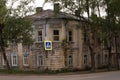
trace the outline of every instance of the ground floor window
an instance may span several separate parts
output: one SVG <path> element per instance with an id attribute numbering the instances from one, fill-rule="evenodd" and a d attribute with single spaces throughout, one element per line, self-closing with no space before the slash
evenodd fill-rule
<path id="1" fill-rule="evenodd" d="M 106 53 L 104 59 L 105 60 L 105 64 L 108 64 L 108 55 Z"/>
<path id="2" fill-rule="evenodd" d="M 1 61 L 1 62 L 3 66 L 6 65 L 6 61 L 5 61 L 3 56 L 0 56 L 1 58 L 0 57 Z M 6 58 L 8 59 L 8 54 L 6 54 Z M 9 63 L 9 60 L 8 61 Z"/>
<path id="3" fill-rule="evenodd" d="M 6 63 L 4 59 L 4 57 L 2 57 L 2 64 L 5 65 L 6 65 Z"/>
<path id="4" fill-rule="evenodd" d="M 101 64 L 101 55 L 98 54 L 97 58 L 98 66 L 102 65 Z"/>
<path id="5" fill-rule="evenodd" d="M 39 55 L 38 58 L 38 66 L 44 66 L 44 56 L 43 55 Z"/>
<path id="6" fill-rule="evenodd" d="M 18 66 L 18 58 L 17 54 L 11 54 L 11 60 L 12 66 Z"/>
<path id="7" fill-rule="evenodd" d="M 83 59 L 85 65 L 86 63 L 87 65 L 87 55 L 84 55 L 84 61 Z"/>
<path id="8" fill-rule="evenodd" d="M 36 66 L 37 62 L 37 58 L 36 55 L 32 55 L 31 58 L 32 56 L 32 66 Z"/>
<path id="9" fill-rule="evenodd" d="M 29 64 L 29 55 L 26 53 L 24 53 L 23 56 L 23 64 L 24 66 L 28 66 Z"/>
<path id="10" fill-rule="evenodd" d="M 69 55 L 68 58 L 68 66 L 72 66 L 73 64 L 73 59 L 72 55 Z"/>

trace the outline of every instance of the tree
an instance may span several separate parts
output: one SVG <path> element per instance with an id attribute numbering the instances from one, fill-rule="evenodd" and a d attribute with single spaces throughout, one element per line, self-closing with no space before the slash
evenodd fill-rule
<path id="1" fill-rule="evenodd" d="M 107 28 L 111 29 L 110 30 L 109 33 L 111 33 L 111 39 L 109 40 L 113 40 L 113 38 L 115 42 L 111 42 L 115 44 L 115 47 L 114 45 L 116 52 L 116 66 L 118 70 L 119 68 L 119 64 L 118 57 L 119 59 L 118 55 L 119 56 L 118 52 L 118 48 L 116 47 L 118 47 L 117 43 L 118 45 L 117 40 L 118 38 L 117 37 L 120 33 L 119 34 L 120 30 L 120 22 L 119 24 L 120 20 L 119 17 L 120 19 L 120 9 L 117 7 L 120 7 L 120 1 L 118 0 L 105 0 L 104 2 L 106 6 L 106 13 L 107 13 L 106 17 L 106 21 L 108 24 L 107 23 Z"/>
<path id="2" fill-rule="evenodd" d="M 32 29 L 31 24 L 32 26 L 32 20 L 28 17 L 27 17 L 32 11 L 33 13 L 33 5 L 32 7 L 33 0 L 12 0 L 9 2 L 7 1 L 9 0 L 0 0 L 1 4 L 0 2 L 0 42 L 1 52 L 7 65 L 7 68 L 10 69 L 11 69 L 11 68 L 7 59 L 6 53 L 5 51 L 6 47 L 10 44 L 8 43 L 15 43 L 15 44 L 19 43 L 23 43 L 25 45 L 30 45 L 33 41 L 31 35 L 32 35 L 31 32 L 32 34 Z M 11 4 L 6 4 L 9 3 L 10 3 Z"/>
<path id="3" fill-rule="evenodd" d="M 118 58 L 119 54 L 118 53 L 118 47 L 117 43 L 118 45 L 118 41 L 117 39 L 119 38 L 117 38 L 120 33 L 119 34 L 120 30 L 120 26 L 119 19 L 120 9 L 118 8 L 120 5 L 120 1 L 118 0 L 101 0 L 101 4 L 102 4 L 101 8 L 105 8 L 106 15 L 104 16 L 106 17 L 100 17 L 102 16 L 97 17 L 93 22 L 97 21 L 97 22 L 96 26 L 97 24 L 100 28 L 99 27 L 100 33 L 100 35 L 103 35 L 101 36 L 99 36 L 102 41 L 106 47 L 109 53 L 108 67 L 110 70 L 111 64 L 111 60 L 112 56 L 111 52 L 114 47 L 116 51 L 116 66 L 119 70 L 119 65 Z"/>

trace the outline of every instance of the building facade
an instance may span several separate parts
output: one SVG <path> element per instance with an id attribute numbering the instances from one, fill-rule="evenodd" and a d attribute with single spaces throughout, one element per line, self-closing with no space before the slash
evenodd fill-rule
<path id="1" fill-rule="evenodd" d="M 87 48 L 85 44 L 84 46 L 84 38 L 82 30 L 77 26 L 79 25 L 80 27 L 84 27 L 83 24 L 85 25 L 86 24 L 85 19 L 81 17 L 81 19 L 70 14 L 65 13 L 57 11 L 48 10 L 44 10 L 41 8 L 37 8 L 36 11 L 37 11 L 36 14 L 32 15 L 31 17 L 34 21 L 33 26 L 32 26 L 34 29 L 33 36 L 32 36 L 35 41 L 33 45 L 31 46 L 25 46 L 21 44 L 10 44 L 8 48 L 6 50 L 7 56 L 9 63 L 12 68 L 27 69 L 36 69 L 43 70 L 47 69 L 54 70 L 58 70 L 64 68 L 68 68 L 83 69 L 87 67 L 90 67 L 91 62 L 88 46 Z M 99 51 L 100 52 L 95 55 L 96 67 L 101 67 L 99 66 L 107 65 L 108 59 L 108 52 L 103 51 Z M 51 41 L 52 43 L 52 50 L 45 50 L 44 40 L 45 41 Z M 6 66 L 2 54 L 0 56 L 0 68 L 5 68 Z M 101 50 L 104 48 L 102 47 L 101 47 Z"/>

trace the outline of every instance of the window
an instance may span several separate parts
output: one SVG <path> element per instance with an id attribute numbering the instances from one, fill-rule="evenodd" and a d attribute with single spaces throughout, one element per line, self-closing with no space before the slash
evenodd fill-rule
<path id="1" fill-rule="evenodd" d="M 105 64 L 108 64 L 108 56 L 109 55 L 105 54 Z"/>
<path id="2" fill-rule="evenodd" d="M 6 61 L 5 61 L 3 56 L 0 56 L 1 58 L 1 62 L 4 67 L 6 65 Z M 6 58 L 7 58 L 9 65 L 10 63 L 10 62 L 8 58 L 8 54 L 6 54 Z"/>
<path id="3" fill-rule="evenodd" d="M 71 55 L 68 57 L 68 65 L 71 66 L 73 65 L 73 59 Z"/>
<path id="4" fill-rule="evenodd" d="M 87 64 L 87 55 L 84 55 L 84 64 Z"/>
<path id="5" fill-rule="evenodd" d="M 6 65 L 6 63 L 3 57 L 2 60 L 3 65 Z"/>
<path id="6" fill-rule="evenodd" d="M 72 41 L 72 31 L 68 31 L 68 41 Z"/>
<path id="7" fill-rule="evenodd" d="M 17 66 L 18 62 L 18 58 L 17 54 L 12 54 L 11 57 L 12 62 L 12 66 Z"/>
<path id="8" fill-rule="evenodd" d="M 59 30 L 53 30 L 53 40 L 55 41 L 59 41 Z"/>
<path id="9" fill-rule="evenodd" d="M 40 31 L 38 31 L 38 41 L 42 41 L 42 30 Z"/>
<path id="10" fill-rule="evenodd" d="M 28 58 L 29 58 L 28 54 L 24 53 L 26 54 L 23 54 L 23 64 L 24 66 L 28 66 L 29 64 Z"/>
<path id="11" fill-rule="evenodd" d="M 38 58 L 38 66 L 43 66 L 44 64 L 44 59 L 42 55 L 39 55 Z"/>
<path id="12" fill-rule="evenodd" d="M 99 67 L 101 64 L 101 55 L 99 53 L 97 56 L 97 63 Z"/>

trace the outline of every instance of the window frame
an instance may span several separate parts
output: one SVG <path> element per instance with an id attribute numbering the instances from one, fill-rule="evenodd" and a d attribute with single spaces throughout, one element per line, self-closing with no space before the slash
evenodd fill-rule
<path id="1" fill-rule="evenodd" d="M 68 66 L 73 66 L 73 57 L 74 56 L 70 55 L 68 57 Z M 70 59 L 70 57 L 71 57 L 71 58 Z"/>
<path id="2" fill-rule="evenodd" d="M 29 66 L 29 57 L 28 53 L 25 52 L 23 55 L 23 65 L 25 66 Z M 27 59 L 27 63 L 24 62 L 26 62 L 25 59 Z"/>
<path id="3" fill-rule="evenodd" d="M 13 67 L 17 67 L 18 65 L 18 57 L 17 53 L 12 53 L 11 56 L 11 63 Z M 16 58 L 14 60 L 14 55 Z"/>
<path id="4" fill-rule="evenodd" d="M 5 66 L 6 64 L 3 56 L 2 58 L 2 65 Z"/>
<path id="5" fill-rule="evenodd" d="M 52 35 L 53 33 L 53 41 L 58 42 L 60 41 L 60 30 L 58 29 L 54 29 Z M 54 34 L 54 31 L 58 31 L 58 34 Z M 55 40 L 55 37 L 58 37 L 58 40 Z"/>
<path id="6" fill-rule="evenodd" d="M 88 55 L 84 55 L 83 57 L 83 61 L 84 65 L 87 65 L 88 63 Z"/>
<path id="7" fill-rule="evenodd" d="M 38 30 L 37 33 L 37 40 L 38 42 L 42 42 L 43 40 L 43 30 Z M 39 32 L 41 32 L 41 35 L 39 35 Z"/>
<path id="8" fill-rule="evenodd" d="M 70 30 L 68 32 L 68 42 L 73 42 L 73 32 L 74 31 Z M 70 34 L 71 31 L 71 36 Z M 70 41 L 70 39 L 71 39 L 71 40 Z"/>
<path id="9" fill-rule="evenodd" d="M 38 55 L 37 60 L 37 65 L 40 66 L 44 66 L 45 65 L 44 56 L 42 55 Z M 41 58 L 40 59 L 40 57 L 41 57 Z M 42 63 L 42 64 L 41 65 L 41 63 Z"/>

